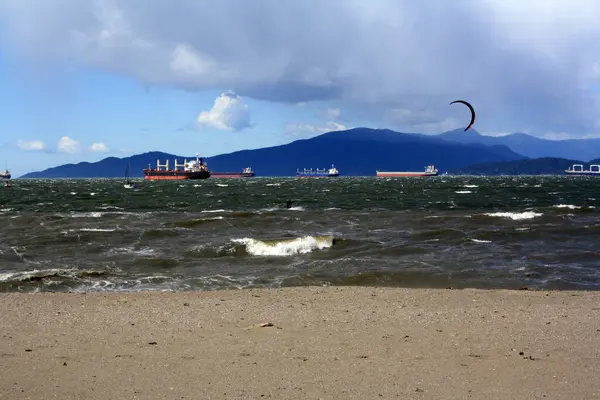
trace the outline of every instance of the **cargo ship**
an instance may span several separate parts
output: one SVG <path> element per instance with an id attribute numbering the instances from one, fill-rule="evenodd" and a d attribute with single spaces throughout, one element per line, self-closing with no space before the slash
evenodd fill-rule
<path id="1" fill-rule="evenodd" d="M 329 169 L 321 169 L 321 170 L 317 168 L 315 172 L 313 169 L 307 169 L 305 167 L 303 171 L 297 170 L 296 177 L 339 177 L 339 171 L 333 166 Z"/>
<path id="2" fill-rule="evenodd" d="M 376 177 L 410 177 L 433 176 L 438 176 L 438 171 L 434 165 L 429 165 L 425 167 L 424 172 L 400 171 L 382 171 L 376 170 Z"/>
<path id="3" fill-rule="evenodd" d="M 592 164 L 590 165 L 588 170 L 584 170 L 584 166 L 581 164 L 574 164 L 566 170 L 565 171 L 566 174 L 571 175 L 589 175 L 600 176 L 600 165 L 596 164 Z"/>
<path id="4" fill-rule="evenodd" d="M 174 169 L 169 169 L 169 162 L 167 159 L 165 164 L 160 164 L 160 160 L 157 160 L 157 169 L 152 169 L 149 164 L 148 169 L 143 170 L 144 175 L 146 180 L 176 180 L 199 179 L 205 179 L 210 178 L 211 174 L 207 166 L 196 152 L 196 159 L 189 162 L 185 159 L 183 164 L 179 164 L 175 158 L 174 163 Z"/>
<path id="5" fill-rule="evenodd" d="M 252 171 L 251 167 L 246 167 L 248 168 L 244 168 L 241 172 L 211 172 L 211 178 L 243 178 L 254 177 L 255 175 L 254 171 Z"/>

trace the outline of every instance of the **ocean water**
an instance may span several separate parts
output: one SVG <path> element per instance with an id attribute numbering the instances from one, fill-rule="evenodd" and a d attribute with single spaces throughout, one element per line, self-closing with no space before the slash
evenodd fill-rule
<path id="1" fill-rule="evenodd" d="M 600 179 L 592 177 L 462 177 L 442 176 L 431 178 L 346 178 L 322 179 L 271 178 L 231 179 L 176 182 L 138 182 L 138 190 L 124 189 L 121 180 L 12 180 L 12 188 L 0 188 L 0 292 L 79 291 L 202 290 L 313 285 L 370 285 L 375 286 L 481 288 L 600 289 Z M 290 209 L 286 207 L 286 200 L 294 200 Z"/>

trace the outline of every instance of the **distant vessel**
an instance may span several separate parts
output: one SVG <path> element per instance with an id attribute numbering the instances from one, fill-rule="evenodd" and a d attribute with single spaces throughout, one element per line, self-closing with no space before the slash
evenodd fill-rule
<path id="1" fill-rule="evenodd" d="M 434 165 L 429 165 L 425 167 L 424 172 L 400 171 L 382 171 L 376 170 L 376 177 L 409 177 L 432 176 L 438 176 L 438 171 Z"/>
<path id="2" fill-rule="evenodd" d="M 252 171 L 251 167 L 246 167 L 248 168 L 244 168 L 241 172 L 211 172 L 211 178 L 243 178 L 254 177 L 255 175 L 254 171 Z"/>
<path id="3" fill-rule="evenodd" d="M 4 171 L 0 173 L 0 179 L 11 179 L 11 174 L 8 170 L 5 162 L 5 169 Z"/>
<path id="4" fill-rule="evenodd" d="M 315 172 L 313 169 L 307 169 L 305 167 L 303 171 L 297 170 L 296 177 L 339 177 L 339 171 L 335 168 L 333 163 L 331 169 L 321 169 L 321 170 L 317 168 Z"/>
<path id="5" fill-rule="evenodd" d="M 596 164 L 591 164 L 588 170 L 584 170 L 584 166 L 581 164 L 574 164 L 566 170 L 565 171 L 566 174 L 571 175 L 600 175 L 600 165 Z"/>
<path id="6" fill-rule="evenodd" d="M 143 172 L 146 180 L 176 180 L 199 179 L 205 179 L 210 178 L 211 174 L 207 166 L 196 152 L 196 160 L 188 162 L 185 159 L 183 164 L 179 164 L 175 158 L 174 163 L 174 169 L 169 169 L 169 162 L 167 159 L 165 164 L 160 164 L 160 160 L 157 160 L 157 169 L 151 169 L 149 164 L 148 169 L 144 169 Z"/>

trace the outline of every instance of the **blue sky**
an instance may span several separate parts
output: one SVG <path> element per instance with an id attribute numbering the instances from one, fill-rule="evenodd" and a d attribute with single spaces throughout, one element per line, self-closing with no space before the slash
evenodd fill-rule
<path id="1" fill-rule="evenodd" d="M 600 137 L 600 2 L 589 0 L 454 0 L 428 0 L 420 3 L 412 0 L 290 0 L 285 2 L 226 0 L 181 0 L 177 2 L 120 0 L 0 0 L 0 169 L 5 161 L 15 176 L 68 162 L 95 161 L 111 155 L 119 157 L 155 150 L 185 155 L 200 154 L 207 156 L 243 149 L 277 145 L 331 131 L 359 126 L 432 134 L 465 126 L 469 116 L 466 108 L 448 103 L 459 98 L 471 101 L 479 112 L 474 128 L 482 134 L 499 135 L 520 131 L 551 139 Z"/>

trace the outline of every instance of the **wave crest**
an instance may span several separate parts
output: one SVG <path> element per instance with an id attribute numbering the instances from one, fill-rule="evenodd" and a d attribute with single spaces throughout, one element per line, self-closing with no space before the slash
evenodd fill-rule
<path id="1" fill-rule="evenodd" d="M 233 243 L 244 245 L 247 253 L 256 256 L 289 256 L 299 254 L 304 254 L 309 253 L 315 250 L 320 250 L 332 247 L 336 240 L 330 234 L 326 236 L 309 236 L 287 239 L 263 240 L 248 238 L 231 239 Z"/>

